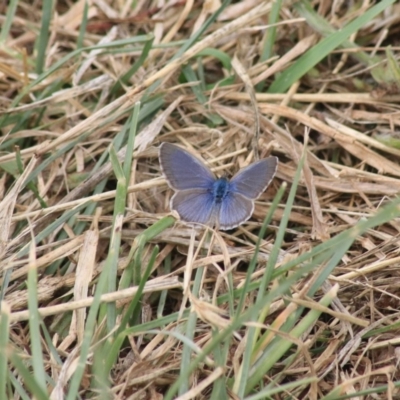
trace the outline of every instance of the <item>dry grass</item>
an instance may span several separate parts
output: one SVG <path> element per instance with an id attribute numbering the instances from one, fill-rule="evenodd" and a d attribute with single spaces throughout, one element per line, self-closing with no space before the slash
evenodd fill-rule
<path id="1" fill-rule="evenodd" d="M 360 1 L 351 9 L 346 2 L 313 2 L 319 21 L 304 1 L 299 5 L 244 0 L 228 6 L 207 26 L 205 21 L 217 10 L 218 2 L 166 2 L 160 9 L 156 2 L 139 1 L 132 11 L 129 2 L 93 1 L 85 12 L 84 1 L 56 3 L 52 12 L 48 41 L 40 26 L 46 25 L 40 2 L 14 1 L 0 5 L 1 152 L 0 157 L 0 245 L 1 313 L 0 326 L 0 398 L 79 398 L 110 398 L 121 399 L 188 398 L 399 399 L 400 265 L 399 243 L 400 213 L 395 197 L 400 189 L 400 149 L 397 131 L 400 124 L 400 70 L 398 66 L 400 5 L 389 2 L 384 11 L 370 15 L 373 6 Z M 171 193 L 160 173 L 157 147 L 164 141 L 177 143 L 204 158 L 217 173 L 231 175 L 257 158 L 274 154 L 280 161 L 276 178 L 259 200 L 251 221 L 230 232 L 206 232 L 192 229 L 168 215 Z M 369 19 L 340 40 L 335 33 L 362 16 Z M 266 235 L 260 227 L 269 210 L 273 212 Z M 341 42 L 329 49 L 334 39 Z"/>

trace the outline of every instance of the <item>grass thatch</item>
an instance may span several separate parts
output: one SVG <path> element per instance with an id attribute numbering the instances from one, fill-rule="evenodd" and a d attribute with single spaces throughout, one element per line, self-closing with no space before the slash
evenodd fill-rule
<path id="1" fill-rule="evenodd" d="M 397 133 L 400 123 L 400 69 L 398 64 L 400 4 L 392 0 L 373 2 L 317 1 L 313 2 L 252 1 L 161 2 L 14 0 L 1 3 L 0 60 L 1 107 L 0 124 L 0 256 L 1 302 L 0 331 L 0 399 L 159 399 L 348 399 L 400 399 L 398 338 L 400 329 L 399 249 L 400 211 L 400 147 Z M 278 156 L 278 175 L 258 201 L 251 220 L 233 231 L 223 232 L 193 228 L 175 219 L 168 206 L 172 194 L 160 172 L 157 147 L 165 141 L 177 144 L 204 158 L 218 175 L 231 175 L 258 157 Z"/>

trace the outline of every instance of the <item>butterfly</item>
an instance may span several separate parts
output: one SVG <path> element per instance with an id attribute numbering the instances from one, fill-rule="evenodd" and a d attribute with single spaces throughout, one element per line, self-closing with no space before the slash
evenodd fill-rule
<path id="1" fill-rule="evenodd" d="M 171 199 L 170 204 L 171 209 L 176 210 L 182 220 L 191 223 L 197 223 L 211 226 L 223 230 L 233 229 L 248 220 L 254 211 L 254 202 L 265 190 L 275 175 L 278 163 L 277 157 L 270 157 L 257 161 L 242 169 L 230 180 L 224 177 L 217 178 L 203 162 L 184 149 L 164 141 L 159 148 L 159 157 L 161 168 L 169 186 L 176 192 Z"/>

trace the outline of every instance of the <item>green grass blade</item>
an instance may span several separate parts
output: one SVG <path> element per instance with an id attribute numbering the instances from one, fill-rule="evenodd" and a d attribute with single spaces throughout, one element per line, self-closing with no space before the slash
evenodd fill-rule
<path id="1" fill-rule="evenodd" d="M 394 0 L 382 0 L 340 30 L 323 39 L 316 45 L 299 58 L 294 64 L 286 69 L 272 84 L 268 89 L 268 93 L 283 93 L 295 82 L 303 76 L 312 68 L 335 49 L 338 47 L 354 33 L 356 32 L 375 17 L 377 15 L 382 12 L 388 7 L 396 1 Z"/>
<path id="2" fill-rule="evenodd" d="M 75 400 L 77 397 L 81 381 L 89 353 L 90 348 L 92 341 L 98 313 L 100 306 L 101 295 L 106 292 L 108 277 L 109 279 L 109 270 L 112 264 L 118 259 L 119 249 L 119 244 L 121 240 L 121 230 L 124 216 L 120 215 L 115 220 L 113 228 L 113 234 L 111 238 L 110 248 L 106 262 L 99 278 L 92 304 L 87 317 L 84 335 L 80 348 L 80 354 L 76 368 L 70 382 L 70 386 L 66 400 Z"/>
<path id="3" fill-rule="evenodd" d="M 10 357 L 11 362 L 14 366 L 27 388 L 32 393 L 33 397 L 30 397 L 30 399 L 34 398 L 38 400 L 49 400 L 46 388 L 44 390 L 38 382 L 35 377 L 30 370 L 26 367 L 21 355 L 15 351 L 16 352 L 11 352 Z M 24 390 L 22 386 L 19 392 L 23 394 Z"/>
<path id="4" fill-rule="evenodd" d="M 30 340 L 31 338 L 32 359 L 33 371 L 35 380 L 40 387 L 45 393 L 46 389 L 46 378 L 41 340 L 40 325 L 40 318 L 38 310 L 38 295 L 37 286 L 38 282 L 36 266 L 34 262 L 35 258 L 30 256 L 30 263 L 28 267 L 28 280 L 27 284 L 28 290 L 29 326 Z M 35 252 L 35 247 L 32 243 L 30 250 L 31 254 Z"/>
<path id="5" fill-rule="evenodd" d="M 9 34 L 12 24 L 15 19 L 14 18 L 18 3 L 18 0 L 10 0 L 7 5 L 6 10 L 6 15 L 4 16 L 3 23 L 1 28 L 0 37 L 0 45 L 1 47 L 5 46 L 7 38 Z"/>
<path id="6" fill-rule="evenodd" d="M 36 42 L 35 47 L 37 53 L 36 62 L 36 73 L 41 74 L 43 70 L 45 62 L 47 49 L 50 33 L 50 25 L 53 12 L 53 0 L 43 0 L 42 7 L 42 15 L 40 32 Z"/>
<path id="7" fill-rule="evenodd" d="M 9 306 L 6 302 L 2 301 L 0 304 L 1 309 L 0 310 L 0 398 L 7 399 L 7 386 L 8 378 L 7 380 L 8 364 L 8 354 L 7 347 L 9 339 L 10 327 L 10 314 L 11 310 Z"/>
<path id="8" fill-rule="evenodd" d="M 79 34 L 76 45 L 77 49 L 81 49 L 83 47 L 83 43 L 87 27 L 88 19 L 88 11 L 89 7 L 88 2 L 89 1 L 85 0 L 82 18 L 79 30 Z"/>
<path id="9" fill-rule="evenodd" d="M 271 12 L 269 15 L 268 24 L 272 26 L 267 29 L 264 35 L 262 46 L 262 49 L 260 57 L 260 61 L 263 62 L 269 59 L 273 56 L 273 48 L 275 45 L 277 31 L 277 27 L 272 25 L 277 24 L 279 20 L 279 16 L 282 6 L 282 0 L 277 0 L 272 3 L 272 7 Z M 256 91 L 260 92 L 264 90 L 265 82 L 260 82 L 256 87 Z"/>
<path id="10" fill-rule="evenodd" d="M 127 190 L 127 183 L 122 166 L 119 162 L 118 157 L 112 145 L 110 148 L 110 157 L 117 180 L 117 186 L 114 204 L 113 222 L 115 223 L 118 219 L 124 215 L 126 202 Z M 107 291 L 110 293 L 116 291 L 117 285 L 117 273 L 119 252 L 114 250 L 120 248 L 121 244 L 121 232 L 115 232 L 114 241 L 114 246 L 113 251 L 109 253 L 109 257 L 107 261 L 108 279 L 108 287 Z M 117 315 L 116 310 L 116 304 L 113 302 L 106 305 L 107 311 L 107 329 L 108 333 L 112 332 L 115 328 Z"/>

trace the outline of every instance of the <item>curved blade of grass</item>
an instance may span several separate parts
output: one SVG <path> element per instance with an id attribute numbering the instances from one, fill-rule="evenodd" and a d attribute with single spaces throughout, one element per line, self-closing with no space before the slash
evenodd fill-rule
<path id="1" fill-rule="evenodd" d="M 299 58 L 294 64 L 286 69 L 272 84 L 268 89 L 268 93 L 283 93 L 294 83 L 304 75 L 320 61 L 343 43 L 351 35 L 356 32 L 366 24 L 371 21 L 374 17 L 385 10 L 389 6 L 395 2 L 395 0 L 382 0 L 340 30 L 323 39 L 316 45 Z"/>
<path id="2" fill-rule="evenodd" d="M 111 93 L 114 94 L 120 90 L 122 86 L 128 84 L 129 80 L 139 69 L 147 58 L 150 51 L 153 47 L 154 39 L 154 35 L 149 34 L 149 39 L 145 42 L 140 56 L 126 73 L 121 77 L 119 82 L 117 82 L 111 90 Z"/>
<path id="3" fill-rule="evenodd" d="M 260 62 L 263 62 L 267 60 L 272 57 L 273 53 L 273 48 L 275 44 L 276 32 L 277 26 L 272 26 L 267 29 L 264 36 L 262 49 L 260 57 Z M 279 21 L 279 17 L 282 6 L 282 0 L 277 0 L 272 3 L 271 11 L 268 20 L 268 25 L 275 25 Z"/>
<path id="4" fill-rule="evenodd" d="M 128 321 L 131 321 L 131 325 L 136 324 L 139 319 L 141 309 L 141 305 L 140 300 L 144 287 L 154 267 L 155 261 L 159 251 L 157 245 L 152 251 L 148 264 L 145 270 L 141 274 L 137 292 L 131 303 L 129 308 L 125 315 L 126 318 L 128 318 L 124 327 L 126 326 Z M 138 251 L 135 255 L 135 260 L 136 268 L 141 268 L 142 270 L 143 262 L 142 253 Z M 121 322 L 125 322 L 124 318 Z M 123 328 L 121 325 L 121 329 Z"/>
<path id="5" fill-rule="evenodd" d="M 133 116 L 133 121 L 137 123 L 132 123 L 129 119 L 121 131 L 117 135 L 112 142 L 113 147 L 117 150 L 121 148 L 126 139 L 124 138 L 128 137 L 128 144 L 125 155 L 126 155 L 124 166 L 124 171 L 129 170 L 130 171 L 132 163 L 132 158 L 134 142 L 136 135 L 135 131 L 138 123 L 145 118 L 146 118 L 149 111 L 153 111 L 153 107 L 147 107 L 145 113 L 140 107 L 140 103 L 134 105 Z M 71 227 L 74 225 L 73 231 L 77 235 L 81 234 L 87 225 L 87 222 L 82 221 L 74 224 L 72 220 L 68 221 Z M 99 159 L 93 168 L 92 172 L 98 171 L 102 165 L 106 162 L 109 156 L 107 152 L 104 152 Z M 97 206 L 97 202 L 91 202 L 81 214 L 82 215 L 93 215 L 94 211 Z M 93 190 L 93 194 L 102 193 L 108 181 L 108 177 L 96 185 L 95 189 Z M 63 261 L 64 260 L 59 260 L 53 263 L 52 263 L 50 267 L 45 270 L 51 273 L 57 271 Z M 57 238 L 57 240 L 63 240 L 68 236 L 63 230 Z M 160 102 L 156 101 L 156 105 L 160 105 Z M 65 265 L 66 270 L 70 265 Z M 139 116 L 136 116 L 137 112 L 139 112 Z M 129 182 L 130 177 L 126 179 Z M 154 102 L 152 104 L 154 107 Z"/>
<path id="6" fill-rule="evenodd" d="M 78 205 L 72 209 L 65 212 L 58 218 L 44 229 L 44 230 L 34 236 L 35 243 L 39 243 L 65 223 L 69 219 L 73 216 L 80 212 L 83 208 L 87 206 L 90 201 Z M 26 245 L 18 252 L 16 258 L 20 258 L 28 254 L 29 249 L 29 245 Z"/>
<path id="7" fill-rule="evenodd" d="M 258 360 L 251 369 L 253 373 L 247 377 L 246 384 L 246 395 L 258 385 L 268 371 L 270 371 L 273 367 L 293 345 L 294 341 L 288 339 L 284 336 L 277 335 L 264 352 L 264 353 Z M 297 339 L 305 332 L 316 322 L 322 311 L 311 309 L 298 323 L 295 327 L 288 332 L 289 336 Z M 326 307 L 330 305 L 332 301 L 336 298 L 337 288 L 333 288 L 331 291 L 324 295 L 322 299 L 317 303 Z"/>
<path id="8" fill-rule="evenodd" d="M 209 56 L 216 59 L 220 61 L 222 65 L 227 71 L 231 71 L 232 67 L 231 63 L 231 59 L 230 55 L 223 51 L 219 49 L 213 48 L 205 48 L 205 49 L 199 52 L 198 55 L 200 57 L 205 57 Z"/>
<path id="9" fill-rule="evenodd" d="M 147 332 L 152 329 L 160 329 L 166 325 L 174 323 L 175 324 L 181 318 L 183 319 L 188 317 L 190 310 L 185 310 L 181 316 L 179 312 L 177 312 L 158 319 L 154 320 L 122 330 L 114 340 L 110 349 L 110 354 L 115 356 L 114 358 L 108 357 L 108 364 L 104 364 L 107 370 L 111 370 L 119 354 L 119 352 L 127 336 L 132 335 L 141 334 L 139 333 Z M 121 326 L 127 326 L 125 325 L 121 323 Z"/>
<path id="10" fill-rule="evenodd" d="M 146 243 L 153 239 L 156 236 L 171 226 L 175 223 L 175 219 L 171 216 L 167 216 L 158 221 L 141 233 L 134 241 L 128 257 L 129 260 L 133 260 L 136 253 L 141 254 Z M 122 289 L 129 287 L 133 283 L 134 285 L 138 285 L 141 279 L 141 267 L 139 262 L 137 266 L 136 264 L 131 262 L 124 271 L 122 276 L 120 280 L 119 288 Z"/>
<path id="11" fill-rule="evenodd" d="M 0 398 L 6 399 L 8 398 L 7 391 L 7 380 L 8 364 L 8 353 L 7 348 L 9 337 L 10 320 L 10 316 L 11 308 L 6 302 L 2 301 L 0 304 L 1 309 L 0 312 Z"/>
<path id="12" fill-rule="evenodd" d="M 89 7 L 88 2 L 87 0 L 84 1 L 84 5 L 81 23 L 79 29 L 79 35 L 77 39 L 77 43 L 76 45 L 77 49 L 81 49 L 83 46 L 83 42 L 86 32 L 87 25 L 88 19 L 88 11 Z"/>
<path id="13" fill-rule="evenodd" d="M 273 53 L 273 48 L 275 44 L 277 26 L 273 26 L 279 21 L 279 17 L 282 5 L 282 0 L 275 0 L 272 4 L 271 12 L 270 12 L 268 20 L 268 25 L 273 25 L 266 29 L 263 40 L 261 53 L 260 58 L 260 62 L 263 62 L 267 60 L 272 57 Z M 256 87 L 256 91 L 261 92 L 264 88 L 266 82 L 260 82 Z"/>
<path id="14" fill-rule="evenodd" d="M 184 74 L 185 78 L 188 83 L 192 83 L 190 87 L 197 99 L 200 104 L 204 105 L 208 103 L 208 99 L 203 92 L 201 87 L 202 85 L 198 83 L 196 84 L 194 83 L 199 81 L 196 75 L 191 66 L 188 64 L 182 67 L 182 73 Z M 221 125 L 224 121 L 218 114 L 208 113 L 206 116 L 214 126 Z M 204 86 L 206 84 L 203 82 Z"/>
<path id="15" fill-rule="evenodd" d="M 215 11 L 204 23 L 184 44 L 175 54 L 170 61 L 174 60 L 180 57 L 185 53 L 187 49 L 194 45 L 203 34 L 211 25 L 217 18 L 221 13 L 231 2 L 231 0 L 224 0 L 218 10 Z"/>
<path id="16" fill-rule="evenodd" d="M 79 48 L 69 53 L 65 56 L 56 62 L 49 68 L 38 76 L 34 81 L 30 83 L 27 87 L 23 89 L 19 95 L 15 97 L 9 107 L 11 109 L 16 107 L 20 102 L 26 96 L 39 84 L 48 77 L 53 74 L 58 70 L 65 64 L 71 60 L 79 56 L 83 52 L 88 52 L 93 50 L 104 49 L 104 50 L 111 49 L 118 47 L 122 47 L 134 43 L 138 43 L 147 42 L 152 35 L 141 35 L 126 39 L 122 39 L 114 41 L 110 43 L 106 43 L 98 45 L 83 47 L 85 48 Z M 0 121 L 0 126 L 4 124 L 2 118 Z M 134 47 L 134 49 L 128 49 L 131 50 L 141 50 Z"/>
<path id="17" fill-rule="evenodd" d="M 31 190 L 37 200 L 42 208 L 47 208 L 47 205 L 43 198 L 41 197 L 38 189 L 36 185 L 31 181 L 26 183 L 26 185 L 29 190 Z M 23 164 L 19 147 L 18 147 L 15 152 L 16 158 L 16 162 L 19 174 L 22 175 L 24 170 Z"/>
<path id="18" fill-rule="evenodd" d="M 353 382 L 355 383 L 366 378 L 361 376 L 359 379 L 355 378 L 349 382 L 344 382 L 343 384 L 339 385 L 332 390 L 329 394 L 321 398 L 321 400 L 343 400 L 355 398 L 359 399 L 361 395 L 364 396 L 360 398 L 374 398 L 368 396 L 372 395 L 390 391 L 393 393 L 393 388 L 400 388 L 400 381 L 390 381 L 390 384 L 378 386 L 366 389 L 360 390 L 354 393 L 343 395 L 340 394 Z M 389 396 L 384 398 L 391 398 Z M 397 397 L 391 397 L 394 399 Z"/>
<path id="19" fill-rule="evenodd" d="M 337 32 L 337 30 L 331 26 L 331 24 L 315 11 L 311 4 L 307 1 L 303 1 L 295 4 L 294 7 L 301 17 L 306 18 L 307 24 L 322 35 L 327 36 L 331 35 Z M 362 63 L 368 66 L 381 62 L 382 58 L 379 56 L 374 56 L 372 57 L 367 53 L 361 50 L 361 48 L 356 52 L 350 53 L 352 57 L 358 60 Z M 350 49 L 358 48 L 357 44 L 347 40 L 342 42 L 339 47 L 344 48 L 352 48 Z"/>
<path id="20" fill-rule="evenodd" d="M 244 397 L 244 400 L 263 400 L 268 399 L 277 394 L 290 393 L 290 389 L 293 389 L 299 387 L 308 385 L 316 381 L 316 378 L 304 378 L 296 381 L 284 384 L 279 384 L 279 387 L 273 388 L 268 388 L 257 391 L 257 393 L 247 397 Z"/>
<path id="21" fill-rule="evenodd" d="M 362 235 L 367 230 L 385 223 L 395 218 L 399 215 L 398 207 L 400 206 L 400 198 L 397 198 L 388 204 L 380 209 L 374 216 L 369 218 L 369 219 L 358 222 L 355 226 L 341 233 L 327 241 L 316 246 L 312 251 L 305 253 L 281 266 L 275 269 L 273 273 L 273 278 L 277 277 L 282 274 L 285 273 L 304 262 L 325 252 L 331 255 L 335 248 L 346 242 L 353 241 L 358 235 Z"/>
<path id="22" fill-rule="evenodd" d="M 124 311 L 124 315 L 122 317 L 121 322 L 114 335 L 115 339 L 114 341 L 108 341 L 105 346 L 107 356 L 102 366 L 108 374 L 115 363 L 119 355 L 120 349 L 126 336 L 124 333 L 127 329 L 128 323 L 131 319 L 137 319 L 138 314 L 141 309 L 141 301 L 144 287 L 150 276 L 153 269 L 159 251 L 158 247 L 155 247 L 152 252 L 150 259 L 144 271 L 136 293 L 129 305 Z"/>
<path id="23" fill-rule="evenodd" d="M 42 12 L 41 25 L 40 32 L 35 44 L 35 49 L 37 53 L 36 62 L 36 72 L 41 75 L 44 65 L 46 58 L 46 54 L 49 37 L 51 17 L 53 12 L 53 0 L 43 0 L 42 5 Z"/>
<path id="24" fill-rule="evenodd" d="M 54 232 L 57 228 L 65 223 L 65 222 L 82 209 L 87 206 L 87 202 L 77 207 L 64 213 L 64 214 L 51 224 L 44 230 L 35 236 L 35 243 L 39 243 L 41 241 L 46 237 Z M 1 286 L 0 295 L 0 300 L 4 300 L 5 293 L 7 289 L 12 271 L 12 269 L 9 269 L 5 272 Z M 29 242 L 17 253 L 16 258 L 20 258 L 28 254 L 29 248 Z"/>
<path id="25" fill-rule="evenodd" d="M 214 382 L 211 395 L 209 400 L 229 399 L 228 388 L 226 382 L 226 378 L 223 374 Z M 230 342 L 226 341 L 226 342 L 222 343 L 220 347 L 216 347 L 213 353 L 216 368 L 220 367 L 224 369 L 226 368 L 226 362 L 229 358 L 230 352 Z M 214 328 L 212 332 L 213 336 L 217 334 L 217 330 Z"/>
<path id="26" fill-rule="evenodd" d="M 117 219 L 124 215 L 126 202 L 127 190 L 127 181 L 123 170 L 113 146 L 110 146 L 110 157 L 117 180 L 116 197 L 115 195 L 113 218 L 113 223 L 115 223 Z M 107 291 L 110 293 L 116 291 L 117 283 L 117 275 L 119 252 L 112 251 L 112 257 L 110 252 L 107 262 L 108 266 L 107 268 L 108 272 L 108 286 Z M 113 302 L 102 306 L 107 308 L 107 330 L 109 334 L 115 329 L 117 315 L 116 308 L 116 304 Z M 121 244 L 121 233 L 119 232 L 115 234 L 114 241 L 114 247 L 119 249 Z"/>
<path id="27" fill-rule="evenodd" d="M 391 49 L 390 46 L 385 48 L 386 58 L 386 62 L 383 66 L 379 65 L 371 69 L 371 74 L 377 83 L 384 84 L 390 84 L 396 86 L 398 91 L 400 88 L 400 68 L 398 62 Z"/>
<path id="28" fill-rule="evenodd" d="M 188 319 L 187 319 L 185 335 L 191 342 L 194 337 L 196 329 L 196 325 L 198 317 L 195 311 L 191 310 Z M 181 372 L 189 368 L 193 352 L 191 347 L 184 342 L 181 359 Z M 199 297 L 200 290 L 204 271 L 204 267 L 201 267 L 196 270 L 196 273 L 192 290 L 193 296 Z M 189 379 L 183 380 L 180 382 L 178 394 L 183 395 L 189 389 L 190 385 Z"/>
<path id="29" fill-rule="evenodd" d="M 8 377 L 10 382 L 10 386 L 12 389 L 14 394 L 17 393 L 20 397 L 23 400 L 31 400 L 32 398 L 26 391 L 21 382 L 22 380 L 23 379 L 17 379 L 14 374 L 10 371 L 9 372 Z M 8 399 L 12 398 L 12 397 L 11 393 L 8 398 Z M 17 375 L 18 377 L 19 378 L 21 376 Z"/>
<path id="30" fill-rule="evenodd" d="M 169 63 L 179 58 L 191 47 L 196 43 L 203 34 L 211 25 L 217 18 L 220 14 L 231 2 L 231 0 L 224 0 L 219 9 L 213 13 L 197 31 L 187 40 L 186 40 L 182 46 L 174 55 L 169 61 Z M 158 80 L 151 84 L 147 89 L 144 94 L 142 98 L 143 101 L 147 99 L 163 81 L 162 79 L 158 79 Z"/>
<path id="31" fill-rule="evenodd" d="M 131 171 L 133 160 L 133 154 L 135 142 L 139 120 L 140 109 L 141 103 L 137 102 L 134 107 L 132 116 L 130 124 L 130 128 L 127 145 L 124 163 L 123 167 L 123 171 L 125 179 L 128 184 L 130 181 Z"/>
<path id="32" fill-rule="evenodd" d="M 206 48 L 198 53 L 199 60 L 198 65 L 199 74 L 202 84 L 202 89 L 206 91 L 207 90 L 212 90 L 217 87 L 221 87 L 230 85 L 234 84 L 235 80 L 235 76 L 233 74 L 229 74 L 228 76 L 221 79 L 216 82 L 208 83 L 206 81 L 206 77 L 203 71 L 203 64 L 201 58 L 204 57 L 211 57 L 216 59 L 220 61 L 224 69 L 230 73 L 232 69 L 232 63 L 229 54 L 218 49 L 210 48 Z"/>
<path id="33" fill-rule="evenodd" d="M 79 143 L 83 141 L 92 134 L 92 131 L 89 131 L 80 135 L 75 139 L 69 142 L 64 146 L 57 150 L 49 157 L 41 162 L 39 166 L 28 176 L 27 182 L 29 182 L 36 178 L 39 174 L 57 159 L 59 158 L 74 147 Z M 144 114 L 142 118 L 145 118 L 145 115 L 151 111 L 154 112 L 161 107 L 161 101 L 156 101 L 151 103 L 150 108 L 146 108 Z M 102 123 L 98 128 L 103 126 L 120 117 L 120 114 L 113 114 L 110 118 Z M 129 109 L 123 111 L 124 114 L 130 111 Z"/>
<path id="34" fill-rule="evenodd" d="M 157 319 L 162 318 L 166 303 L 168 292 L 167 290 L 163 290 L 160 295 L 159 302 L 158 300 L 157 315 Z M 171 273 L 171 254 L 169 253 L 165 259 L 164 262 L 164 269 L 160 268 L 158 270 L 161 275 L 167 275 Z"/>
<path id="35" fill-rule="evenodd" d="M 19 131 L 23 129 L 28 129 L 34 126 L 39 126 L 41 120 L 45 109 L 44 107 L 38 107 L 35 110 L 31 109 L 19 114 L 11 130 L 11 134 Z M 56 79 L 56 80 L 46 87 L 41 92 L 37 94 L 38 101 L 45 99 L 55 92 L 61 89 L 64 82 L 60 79 Z M 0 125 L 6 125 L 10 123 L 9 119 L 12 119 L 12 115 L 7 114 L 0 119 Z M 10 144 L 14 140 L 12 134 L 11 139 L 6 141 L 2 143 L 2 147 L 8 148 L 12 151 Z"/>
<path id="36" fill-rule="evenodd" d="M 123 220 L 123 216 L 119 215 L 115 220 L 112 233 L 109 253 L 103 269 L 101 272 L 96 288 L 92 304 L 89 311 L 80 350 L 80 354 L 76 368 L 70 382 L 70 387 L 66 399 L 69 400 L 74 400 L 78 397 L 78 393 L 83 374 L 86 364 L 93 336 L 94 329 L 96 324 L 97 316 L 100 305 L 101 295 L 105 292 L 109 275 L 109 271 L 110 265 L 119 257 L 119 246 Z"/>
<path id="37" fill-rule="evenodd" d="M 117 151 L 121 148 L 122 144 L 125 140 L 125 136 L 127 136 L 128 128 L 130 121 L 129 119 L 127 122 L 113 140 L 111 144 Z M 83 221 L 77 222 L 74 217 L 67 222 L 77 236 L 81 234 L 87 226 L 87 222 Z M 101 168 L 109 158 L 109 152 L 104 152 L 94 166 L 91 171 L 92 174 Z M 52 274 L 59 270 L 60 266 L 66 261 L 61 259 L 52 263 L 46 270 L 47 273 Z M 93 191 L 93 195 L 103 193 L 109 178 L 105 178 L 96 185 Z M 92 216 L 98 204 L 97 202 L 91 202 L 83 211 L 80 215 L 88 215 Z M 65 231 L 61 231 L 57 237 L 57 241 L 66 239 L 68 236 Z M 69 269 L 69 264 L 65 264 L 65 269 Z M 63 275 L 63 270 L 58 271 Z"/>
<path id="38" fill-rule="evenodd" d="M 4 17 L 1 29 L 0 38 L 0 45 L 2 48 L 5 47 L 6 41 L 10 31 L 11 26 L 14 21 L 14 18 L 18 3 L 18 0 L 10 0 L 5 8 L 6 10 L 6 14 Z"/>
<path id="39" fill-rule="evenodd" d="M 45 393 L 46 390 L 46 375 L 44 365 L 43 354 L 41 342 L 40 325 L 40 318 L 38 310 L 37 269 L 35 263 L 35 254 L 36 248 L 33 241 L 30 247 L 30 252 L 27 281 L 28 297 L 29 323 L 29 332 L 32 354 L 32 362 L 34 378 L 36 382 Z"/>
<path id="40" fill-rule="evenodd" d="M 124 314 L 121 320 L 121 322 L 114 335 L 107 340 L 103 346 L 96 353 L 94 363 L 93 384 L 100 389 L 104 386 L 102 381 L 107 381 L 110 372 L 119 356 L 123 340 L 118 340 L 121 336 L 121 332 L 124 332 L 130 319 L 137 320 L 141 310 L 142 304 L 141 300 L 143 296 L 143 290 L 149 278 L 154 267 L 155 262 L 159 252 L 157 245 L 153 250 L 135 295 L 128 306 L 124 308 Z M 113 338 L 117 338 L 114 342 Z"/>
<path id="41" fill-rule="evenodd" d="M 35 399 L 40 400 L 49 400 L 46 387 L 44 391 L 41 386 L 36 380 L 34 376 L 30 370 L 25 366 L 25 361 L 22 361 L 22 356 L 14 350 L 10 355 L 11 364 L 12 363 L 28 389 L 31 392 Z M 21 392 L 23 393 L 23 388 L 21 388 Z"/>

